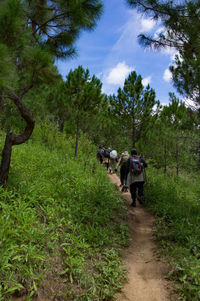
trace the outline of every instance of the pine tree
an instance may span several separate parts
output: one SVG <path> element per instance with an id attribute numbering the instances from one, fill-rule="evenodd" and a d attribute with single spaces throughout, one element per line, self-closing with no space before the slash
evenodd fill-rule
<path id="1" fill-rule="evenodd" d="M 95 25 L 101 13 L 102 6 L 101 1 L 93 0 L 66 1 L 62 0 L 54 0 L 50 1 L 40 0 L 27 0 L 23 1 L 17 0 L 3 0 L 0 4 L 0 56 L 2 51 L 7 54 L 2 62 L 3 67 L 0 73 L 0 78 L 3 77 L 3 87 L 1 91 L 1 99 L 5 100 L 10 99 L 18 109 L 21 116 L 26 123 L 25 130 L 20 135 L 13 134 L 9 128 L 6 138 L 5 144 L 2 155 L 2 160 L 0 170 L 0 184 L 5 185 L 8 176 L 12 149 L 12 145 L 17 145 L 23 143 L 28 140 L 31 135 L 34 128 L 35 121 L 23 101 L 24 97 L 32 88 L 45 82 L 47 83 L 58 78 L 57 70 L 54 65 L 54 57 L 66 57 L 75 53 L 74 43 L 82 29 L 92 29 Z M 7 70 L 6 61 L 9 62 L 9 76 Z"/>
<path id="2" fill-rule="evenodd" d="M 143 145 L 143 149 L 147 157 L 151 159 L 155 167 L 163 169 L 165 173 L 171 171 L 171 174 L 175 172 L 178 176 L 181 169 L 189 171 L 195 169 L 196 169 L 198 141 L 198 131 L 195 114 L 192 110 L 186 108 L 185 104 L 181 101 L 172 93 L 170 93 L 170 102 L 168 106 L 161 107 L 157 117 L 147 136 L 146 135 L 145 145 Z"/>
<path id="3" fill-rule="evenodd" d="M 153 107 L 157 104 L 155 92 L 149 85 L 145 88 L 142 83 L 142 79 L 141 75 L 137 75 L 135 71 L 130 73 L 130 74 L 126 80 L 125 80 L 123 89 L 119 88 L 117 96 L 113 96 L 113 100 L 112 100 L 111 104 L 116 114 L 122 120 L 122 124 L 126 123 L 126 128 L 131 129 L 132 133 L 131 132 L 132 147 L 135 147 L 136 142 L 142 137 L 144 138 L 148 128 L 149 120 L 153 111 Z"/>
<path id="4" fill-rule="evenodd" d="M 161 20 L 164 26 L 163 30 L 159 35 L 149 36 L 143 34 L 139 35 L 139 40 L 144 46 L 156 48 L 169 47 L 175 48 L 179 53 L 175 59 L 175 64 L 170 69 L 172 73 L 175 86 L 181 94 L 194 100 L 198 104 L 200 104 L 200 53 L 199 49 L 200 37 L 200 1 L 171 1 L 167 0 L 163 1 L 155 0 L 126 0 L 132 8 L 138 8 L 139 11 L 148 15 L 156 20 Z"/>
<path id="5" fill-rule="evenodd" d="M 66 98 L 72 109 L 72 113 L 75 120 L 76 126 L 76 135 L 75 158 L 78 153 L 78 145 L 80 129 L 82 124 L 84 124 L 85 120 L 89 114 L 93 114 L 98 108 L 101 103 L 102 97 L 101 90 L 102 84 L 98 78 L 93 75 L 91 79 L 88 68 L 86 70 L 81 66 L 80 66 L 73 71 L 71 70 L 67 76 L 66 83 Z"/>

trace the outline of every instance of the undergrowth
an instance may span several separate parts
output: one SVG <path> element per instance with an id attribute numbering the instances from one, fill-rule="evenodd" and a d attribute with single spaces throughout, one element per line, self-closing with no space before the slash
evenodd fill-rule
<path id="1" fill-rule="evenodd" d="M 171 270 L 169 274 L 169 278 L 174 280 L 177 284 L 177 288 L 179 292 L 179 300 L 183 300 L 196 301 L 200 300 L 200 216 L 200 184 L 199 175 L 195 174 L 181 174 L 180 177 L 170 177 L 156 170 L 150 168 L 147 172 L 147 181 L 145 189 L 145 195 L 148 207 L 151 208 L 157 217 L 156 225 L 158 230 L 157 237 L 160 242 L 162 251 L 164 255 L 170 257 L 171 266 Z"/>
<path id="2" fill-rule="evenodd" d="M 90 300 L 94 301 L 107 300 L 114 300 L 116 292 L 120 290 L 126 277 L 126 272 L 121 262 L 121 248 L 127 244 L 128 238 L 128 229 L 126 224 L 124 203 L 117 189 L 110 183 L 105 171 L 96 160 L 96 149 L 83 134 L 80 140 L 78 157 L 74 159 L 74 150 L 75 142 L 73 138 L 67 138 L 60 134 L 54 126 L 50 127 L 46 123 L 36 128 L 31 139 L 25 144 L 13 148 L 12 159 L 7 190 L 0 190 L 0 279 L 0 300 L 12 300 L 13 296 L 27 295 L 26 300 L 31 300 L 32 296 L 38 295 L 58 300 Z"/>

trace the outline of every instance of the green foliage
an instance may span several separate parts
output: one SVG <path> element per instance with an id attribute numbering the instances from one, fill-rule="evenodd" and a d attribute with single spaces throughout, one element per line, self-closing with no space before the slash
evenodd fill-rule
<path id="1" fill-rule="evenodd" d="M 73 158 L 75 140 L 71 138 L 66 140 L 65 135 L 57 131 L 56 127 L 45 122 L 41 126 L 37 126 L 29 142 L 13 149 L 13 157 L 7 191 L 1 188 L 0 215 L 0 228 L 1 244 L 0 253 L 1 269 L 0 273 L 1 283 L 1 300 L 7 300 L 8 296 L 14 293 L 34 295 L 43 285 L 47 294 L 51 295 L 51 285 L 57 283 L 58 288 L 53 295 L 58 296 L 63 300 L 92 300 L 96 301 L 103 300 L 113 300 L 116 292 L 120 289 L 126 273 L 121 265 L 120 254 L 121 247 L 127 245 L 128 232 L 125 219 L 125 208 L 118 192 L 109 181 L 105 171 L 96 160 L 96 147 L 90 143 L 83 134 L 80 138 L 79 157 Z"/>
<path id="2" fill-rule="evenodd" d="M 77 0 L 76 1 L 72 0 L 64 1 L 65 0 L 35 1 L 29 1 L 25 0 L 25 4 L 27 17 L 29 18 L 34 37 L 37 39 L 38 35 L 43 37 L 45 44 L 54 56 L 63 58 L 75 54 L 74 44 L 81 30 L 90 30 L 94 28 L 98 19 L 100 18 L 102 11 L 102 1 L 98 0 L 91 0 L 87 1 Z"/>
<path id="3" fill-rule="evenodd" d="M 76 141 L 75 156 L 77 156 L 78 150 L 78 146 L 79 134 L 80 130 L 87 120 L 89 116 L 98 113 L 99 109 L 101 105 L 102 96 L 101 91 L 102 84 L 98 78 L 94 75 L 90 79 L 89 69 L 84 70 L 84 69 L 81 65 L 73 71 L 71 70 L 67 76 L 65 87 L 65 99 L 68 103 L 68 109 L 73 116 L 76 124 Z"/>
<path id="4" fill-rule="evenodd" d="M 142 83 L 142 79 L 141 75 L 137 75 L 135 71 L 134 71 L 129 74 L 127 79 L 125 80 L 123 89 L 118 88 L 118 93 L 117 97 L 114 96 L 110 98 L 110 102 L 112 107 L 113 112 L 126 129 L 125 134 L 132 138 L 132 146 L 135 147 L 135 143 L 142 137 L 144 138 L 147 131 L 154 105 L 158 104 L 155 98 L 155 91 L 148 85 L 145 89 Z"/>
<path id="5" fill-rule="evenodd" d="M 5 44 L 0 44 L 0 92 L 3 87 L 9 86 L 7 85 L 11 83 L 9 82 L 12 81 L 14 82 L 14 77 L 12 73 L 10 73 L 10 71 L 12 68 L 12 63 L 9 56 L 7 52 L 8 50 Z"/>
<path id="6" fill-rule="evenodd" d="M 199 300 L 200 284 L 200 245 L 199 241 L 200 233 L 200 184 L 199 177 L 195 173 L 187 174 L 182 173 L 179 178 L 175 177 L 169 177 L 158 171 L 150 168 L 147 172 L 148 183 L 147 181 L 146 186 L 145 195 L 148 206 L 153 210 L 157 217 L 156 224 L 158 231 L 156 235 L 162 247 L 162 252 L 169 258 L 170 256 L 171 270 L 168 277 L 175 280 L 178 285 L 181 300 Z"/>
<path id="7" fill-rule="evenodd" d="M 102 3 L 100 0 L 78 1 L 65 1 L 61 0 L 45 1 L 37 1 L 3 0 L 0 4 L 0 57 L 2 70 L 0 74 L 0 78 L 2 81 L 0 85 L 0 100 L 3 101 L 10 99 L 18 109 L 21 116 L 26 121 L 26 127 L 22 135 L 8 135 L 5 144 L 5 149 L 9 143 L 9 152 L 4 150 L 0 168 L 1 173 L 0 178 L 1 185 L 7 181 L 10 165 L 10 161 L 12 145 L 23 143 L 28 140 L 31 135 L 34 128 L 35 121 L 24 104 L 22 99 L 32 88 L 45 83 L 50 83 L 59 79 L 57 69 L 54 65 L 54 58 L 67 57 L 75 53 L 74 44 L 81 30 L 87 29 L 91 30 L 95 25 L 102 12 Z M 11 115 L 11 111 L 6 109 L 7 117 Z M 8 81 L 12 79 L 13 77 L 14 81 Z"/>
<path id="8" fill-rule="evenodd" d="M 153 161 L 156 168 L 163 168 L 165 173 L 172 174 L 176 172 L 177 176 L 181 170 L 188 170 L 186 171 L 198 170 L 198 147 L 199 139 L 198 120 L 196 113 L 187 108 L 184 103 L 179 100 L 173 93 L 170 93 L 170 104 L 161 108 L 157 115 L 153 117 L 149 126 L 151 129 L 146 136 L 145 141 L 140 141 L 140 147 L 145 155 Z"/>
<path id="9" fill-rule="evenodd" d="M 66 83 L 66 97 L 68 96 L 70 104 L 70 105 L 74 107 L 74 114 L 78 119 L 79 115 L 83 115 L 85 111 L 86 112 L 94 112 L 96 108 L 97 108 L 101 101 L 102 96 L 101 95 L 101 90 L 102 84 L 99 79 L 94 76 L 94 74 L 91 79 L 90 76 L 89 71 L 87 68 L 86 70 L 81 66 L 78 67 L 78 68 L 72 71 L 72 69 L 67 76 Z"/>
<path id="10" fill-rule="evenodd" d="M 154 49 L 166 47 L 174 47 L 178 52 L 175 57 L 175 63 L 170 67 L 171 73 L 172 71 L 174 85 L 181 94 L 194 100 L 198 105 L 200 93 L 199 86 L 200 86 L 199 77 L 200 71 L 199 66 L 200 58 L 199 45 L 200 37 L 199 33 L 200 17 L 199 11 L 200 5 L 199 1 L 185 1 L 187 0 L 180 1 L 142 0 L 126 0 L 131 7 L 136 8 L 140 11 L 157 20 L 159 19 L 163 24 L 163 28 L 159 34 L 153 35 L 149 35 L 139 34 L 139 41 L 145 46 L 154 48 Z"/>

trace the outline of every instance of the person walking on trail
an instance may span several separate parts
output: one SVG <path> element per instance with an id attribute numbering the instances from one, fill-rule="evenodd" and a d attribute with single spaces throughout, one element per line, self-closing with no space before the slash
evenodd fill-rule
<path id="1" fill-rule="evenodd" d="M 103 162 L 103 156 L 104 150 L 100 145 L 99 148 L 97 150 L 97 158 L 102 165 Z"/>
<path id="2" fill-rule="evenodd" d="M 111 148 L 107 147 L 109 148 L 105 148 L 103 154 L 103 163 L 106 167 L 107 171 L 109 170 L 110 156 L 110 152 L 112 151 Z"/>
<path id="3" fill-rule="evenodd" d="M 110 153 L 110 160 L 109 171 L 110 173 L 114 173 L 118 170 L 117 169 L 118 155 L 116 150 L 112 150 Z"/>
<path id="4" fill-rule="evenodd" d="M 119 168 L 120 166 L 120 187 L 122 187 L 122 191 L 127 191 L 126 174 L 126 166 L 129 156 L 129 155 L 128 151 L 126 151 L 122 153 L 119 159 L 118 166 Z"/>
<path id="5" fill-rule="evenodd" d="M 137 153 L 136 149 L 132 149 L 131 152 L 131 157 L 127 160 L 126 169 L 126 173 L 127 183 L 129 187 L 132 199 L 132 203 L 131 206 L 136 207 L 136 197 L 140 204 L 144 203 L 143 202 L 143 188 L 145 181 L 145 175 L 144 170 L 147 166 L 147 164 L 144 159 L 140 156 L 137 155 Z"/>

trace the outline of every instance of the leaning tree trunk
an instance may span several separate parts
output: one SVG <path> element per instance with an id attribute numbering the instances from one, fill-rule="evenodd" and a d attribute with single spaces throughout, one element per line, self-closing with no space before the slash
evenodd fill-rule
<path id="1" fill-rule="evenodd" d="M 21 144 L 28 140 L 32 133 L 34 128 L 35 121 L 22 101 L 22 97 L 17 96 L 16 94 L 13 94 L 8 97 L 13 100 L 19 111 L 23 119 L 26 121 L 27 125 L 23 133 L 18 135 L 13 134 L 9 130 L 6 136 L 5 142 L 2 154 L 2 157 L 0 169 L 0 185 L 4 186 L 5 187 L 7 180 L 9 172 L 11 157 L 12 150 L 12 146 L 15 145 Z"/>

